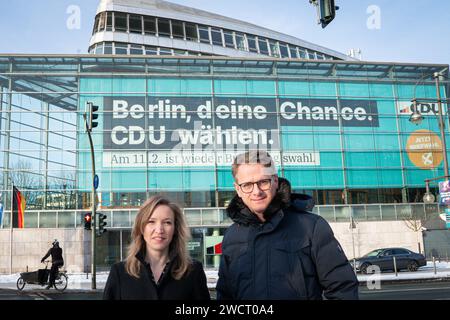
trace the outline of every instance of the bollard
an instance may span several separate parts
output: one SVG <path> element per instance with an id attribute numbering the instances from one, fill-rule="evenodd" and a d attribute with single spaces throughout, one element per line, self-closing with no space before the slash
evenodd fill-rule
<path id="1" fill-rule="evenodd" d="M 86 272 L 86 279 L 88 279 L 89 272 Z"/>
<path id="2" fill-rule="evenodd" d="M 397 278 L 398 275 L 396 262 L 396 258 L 397 257 L 393 256 L 393 260 L 394 266 L 395 275 Z"/>
<path id="3" fill-rule="evenodd" d="M 356 270 L 356 260 L 354 257 L 353 262 L 353 268 L 355 275 L 357 273 Z"/>
<path id="4" fill-rule="evenodd" d="M 433 255 L 433 260 L 434 272 L 435 276 L 437 274 L 436 265 L 436 260 L 434 256 Z"/>
<path id="5" fill-rule="evenodd" d="M 28 272 L 28 264 L 26 267 L 26 272 Z"/>

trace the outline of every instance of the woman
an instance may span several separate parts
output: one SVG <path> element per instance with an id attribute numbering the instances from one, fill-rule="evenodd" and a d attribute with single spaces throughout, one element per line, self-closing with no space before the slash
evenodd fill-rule
<path id="1" fill-rule="evenodd" d="M 187 224 L 180 208 L 162 196 L 153 196 L 144 203 L 136 217 L 132 233 L 132 241 L 129 247 L 128 255 L 125 261 L 114 264 L 111 269 L 104 291 L 103 298 L 111 300 L 142 300 L 146 299 L 155 300 L 209 300 L 210 297 L 206 282 L 206 277 L 201 263 L 190 258 L 188 253 L 187 244 L 190 234 Z"/>

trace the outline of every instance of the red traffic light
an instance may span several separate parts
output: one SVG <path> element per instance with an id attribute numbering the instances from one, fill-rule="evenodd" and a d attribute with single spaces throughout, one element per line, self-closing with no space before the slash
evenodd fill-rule
<path id="1" fill-rule="evenodd" d="M 87 230 L 91 230 L 91 226 L 92 220 L 91 213 L 86 213 L 84 217 L 84 228 Z"/>

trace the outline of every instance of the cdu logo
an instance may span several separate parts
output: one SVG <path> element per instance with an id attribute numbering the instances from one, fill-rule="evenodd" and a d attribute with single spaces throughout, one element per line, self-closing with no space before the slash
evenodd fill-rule
<path id="1" fill-rule="evenodd" d="M 427 103 L 417 102 L 417 107 L 419 112 L 423 115 L 434 115 L 438 114 L 438 107 L 437 103 Z M 397 106 L 398 114 L 401 115 L 405 115 L 409 116 L 411 115 L 413 111 L 414 105 L 411 101 L 397 101 Z M 445 108 L 443 111 L 444 115 L 445 113 Z"/>

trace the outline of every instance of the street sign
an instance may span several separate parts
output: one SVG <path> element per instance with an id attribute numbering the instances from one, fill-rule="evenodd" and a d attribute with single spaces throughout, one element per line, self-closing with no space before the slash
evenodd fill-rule
<path id="1" fill-rule="evenodd" d="M 94 176 L 94 189 L 96 190 L 98 188 L 99 184 L 99 178 L 97 174 Z"/>

